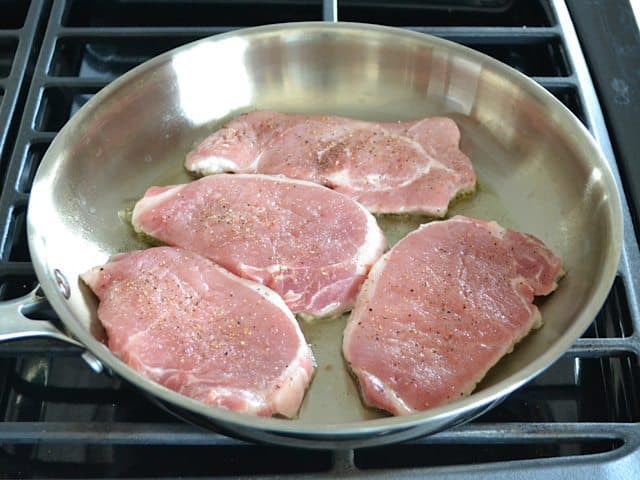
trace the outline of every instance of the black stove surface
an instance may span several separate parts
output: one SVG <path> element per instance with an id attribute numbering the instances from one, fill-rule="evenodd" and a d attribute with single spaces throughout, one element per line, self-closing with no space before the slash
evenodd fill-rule
<path id="1" fill-rule="evenodd" d="M 625 208 L 625 246 L 617 280 L 600 314 L 584 336 L 557 363 L 485 415 L 468 424 L 428 437 L 397 445 L 351 451 L 309 451 L 250 444 L 195 428 L 172 417 L 116 378 L 89 369 L 76 348 L 45 339 L 0 344 L 0 478 L 104 478 L 250 476 L 265 477 L 296 476 L 420 478 L 460 478 L 471 474 L 478 478 L 565 478 L 575 474 L 585 478 L 640 477 L 640 353 L 638 295 L 640 291 L 640 257 L 629 210 Z M 96 0 L 10 1 L 0 2 L 0 169 L 3 186 L 0 198 L 0 300 L 10 299 L 28 292 L 37 285 L 27 248 L 25 217 L 31 183 L 42 156 L 58 130 L 94 93 L 121 74 L 157 54 L 196 39 L 250 25 L 288 21 L 331 19 L 332 1 L 277 0 L 205 1 Z M 615 169 L 616 161 L 590 76 L 564 1 L 475 0 L 382 2 L 373 0 L 338 1 L 337 17 L 343 20 L 388 24 L 410 28 L 460 42 L 503 61 L 535 79 L 560 99 L 592 132 Z"/>

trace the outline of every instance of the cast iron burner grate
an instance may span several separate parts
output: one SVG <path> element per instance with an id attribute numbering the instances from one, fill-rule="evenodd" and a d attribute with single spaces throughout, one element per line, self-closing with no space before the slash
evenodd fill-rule
<path id="1" fill-rule="evenodd" d="M 640 260 L 629 211 L 625 204 L 625 243 L 619 274 L 603 309 L 590 329 L 556 364 L 484 416 L 464 426 L 404 444 L 352 451 L 308 451 L 248 444 L 187 425 L 175 419 L 114 378 L 89 371 L 76 349 L 53 341 L 33 340 L 0 345 L 0 478 L 28 477 L 187 477 L 253 475 L 263 478 L 285 475 L 396 478 L 460 478 L 473 473 L 476 478 L 525 478 L 608 477 L 640 478 L 640 368 L 639 313 L 637 295 L 640 290 Z M 58 129 L 98 90 L 127 70 L 164 51 L 196 39 L 250 25 L 287 21 L 336 19 L 333 1 L 274 0 L 204 1 L 97 0 L 5 1 L 0 9 L 0 167 L 4 181 L 0 199 L 0 299 L 7 299 L 26 293 L 36 285 L 26 241 L 25 214 L 34 172 Z M 602 114 L 564 1 L 470 0 L 386 3 L 373 0 L 342 0 L 336 9 L 340 19 L 402 26 L 466 44 L 517 68 L 551 91 L 589 127 L 617 173 Z"/>

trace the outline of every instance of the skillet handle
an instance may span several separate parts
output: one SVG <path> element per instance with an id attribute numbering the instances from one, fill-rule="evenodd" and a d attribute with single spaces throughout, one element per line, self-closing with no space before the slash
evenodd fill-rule
<path id="1" fill-rule="evenodd" d="M 0 302 L 0 342 L 37 337 L 41 337 L 57 339 L 76 346 L 81 346 L 78 342 L 63 333 L 49 321 L 45 320 L 33 320 L 25 316 L 26 313 L 33 312 L 47 304 L 46 299 L 39 286 L 28 294 L 11 300 Z"/>
<path id="2" fill-rule="evenodd" d="M 47 301 L 39 285 L 28 294 L 8 301 L 0 301 L 0 343 L 15 340 L 39 337 L 59 340 L 71 345 L 82 348 L 83 352 L 81 356 L 91 369 L 100 374 L 104 368 L 103 364 L 78 342 L 62 332 L 52 323 L 45 319 L 36 320 L 28 318 L 25 314 L 36 311 L 48 305 Z"/>

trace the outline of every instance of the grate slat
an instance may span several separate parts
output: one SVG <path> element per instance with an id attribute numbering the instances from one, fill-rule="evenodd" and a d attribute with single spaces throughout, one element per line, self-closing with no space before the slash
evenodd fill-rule
<path id="1" fill-rule="evenodd" d="M 407 29 L 440 37 L 455 41 L 472 41 L 475 43 L 529 43 L 533 41 L 552 40 L 561 38 L 561 31 L 556 27 L 435 27 L 413 26 L 406 26 Z"/>
<path id="2" fill-rule="evenodd" d="M 40 422 L 3 422 L 0 426 L 0 435 L 3 441 L 16 444 L 25 443 L 68 443 L 107 444 L 186 445 L 239 445 L 247 442 L 204 430 L 185 423 L 93 422 L 48 422 L 44 424 Z M 430 445 L 453 443 L 474 443 L 481 442 L 498 445 L 511 442 L 524 443 L 546 441 L 573 440 L 578 441 L 634 438 L 635 434 L 634 426 L 627 424 L 591 423 L 544 423 L 536 424 L 504 423 L 499 426 L 478 424 L 460 426 L 423 438 L 406 442 L 403 444 Z"/>
<path id="3" fill-rule="evenodd" d="M 98 29 L 90 27 L 59 27 L 55 28 L 60 39 L 73 38 L 108 38 L 119 37 L 124 38 L 134 35 L 142 38 L 165 37 L 179 37 L 183 36 L 198 37 L 203 37 L 215 35 L 243 28 L 243 26 L 208 26 L 206 27 L 102 27 Z"/>
<path id="4" fill-rule="evenodd" d="M 573 355 L 597 357 L 604 355 L 615 355 L 619 353 L 631 353 L 640 354 L 638 347 L 638 339 L 634 336 L 625 338 L 584 338 L 578 339 L 574 345 L 567 351 L 567 355 Z"/>
<path id="5" fill-rule="evenodd" d="M 43 88 L 53 87 L 57 87 L 71 89 L 75 88 L 80 89 L 89 89 L 96 90 L 104 87 L 111 81 L 100 78 L 63 77 L 47 77 L 42 82 Z"/>
<path id="6" fill-rule="evenodd" d="M 44 13 L 42 2 L 35 1 L 28 5 L 24 19 L 24 26 L 19 29 L 0 29 L 0 39 L 7 39 L 17 43 L 15 50 L 9 53 L 11 66 L 8 74 L 1 79 L 2 92 L 0 92 L 0 174 L 4 172 L 12 145 L 8 144 L 9 134 L 15 123 L 14 118 L 17 114 L 16 110 L 19 102 L 19 96 L 23 89 L 28 64 L 30 59 L 29 55 L 34 45 L 35 39 L 31 32 L 35 31 Z M 10 4 L 5 8 L 11 8 Z M 24 8 L 24 4 L 19 7 Z"/>

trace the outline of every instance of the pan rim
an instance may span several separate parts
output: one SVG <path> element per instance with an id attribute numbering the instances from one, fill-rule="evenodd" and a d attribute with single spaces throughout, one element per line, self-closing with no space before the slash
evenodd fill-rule
<path id="1" fill-rule="evenodd" d="M 173 406 L 184 409 L 218 422 L 239 427 L 257 428 L 277 434 L 309 436 L 317 439 L 385 434 L 392 430 L 413 428 L 428 422 L 444 421 L 461 417 L 466 413 L 490 404 L 518 388 L 549 367 L 575 342 L 591 323 L 606 299 L 615 279 L 622 246 L 622 210 L 618 190 L 611 168 L 589 132 L 569 109 L 538 84 L 518 71 L 471 48 L 430 35 L 400 28 L 360 23 L 294 22 L 241 29 L 201 39 L 173 49 L 143 63 L 116 79 L 97 93 L 64 125 L 45 154 L 35 176 L 27 214 L 27 230 L 29 247 L 37 277 L 49 301 L 65 326 L 87 349 L 119 376 L 147 393 Z M 32 213 L 40 198 L 45 196 L 40 187 L 43 168 L 57 160 L 51 153 L 64 133 L 73 129 L 106 98 L 136 77 L 155 68 L 182 52 L 204 43 L 223 41 L 228 38 L 270 34 L 296 29 L 310 29 L 329 32 L 340 30 L 362 33 L 373 32 L 397 38 L 412 39 L 425 47 L 436 46 L 463 52 L 466 56 L 490 66 L 511 81 L 518 82 L 530 94 L 544 103 L 551 102 L 570 122 L 572 135 L 596 155 L 599 168 L 603 169 L 602 175 L 611 191 L 616 193 L 610 197 L 611 221 L 609 236 L 613 239 L 604 255 L 601 286 L 581 309 L 569 329 L 554 341 L 545 353 L 525 368 L 486 388 L 455 402 L 409 416 L 391 417 L 343 423 L 300 423 L 294 420 L 274 418 L 260 418 L 219 409 L 214 409 L 159 385 L 137 373 L 114 355 L 76 321 L 66 321 L 76 317 L 61 296 L 47 267 L 46 248 L 37 233 L 37 226 Z"/>

